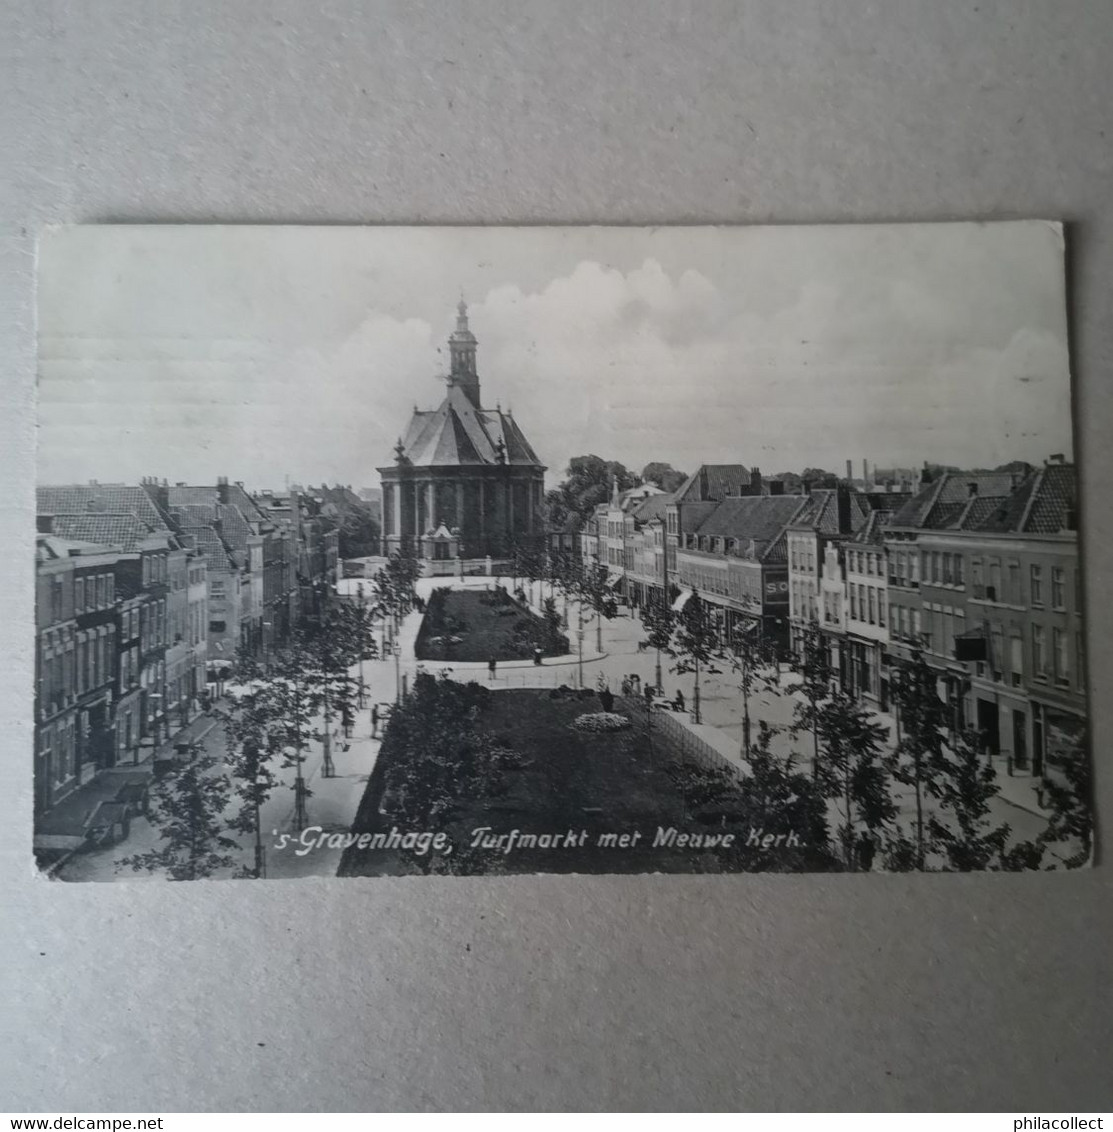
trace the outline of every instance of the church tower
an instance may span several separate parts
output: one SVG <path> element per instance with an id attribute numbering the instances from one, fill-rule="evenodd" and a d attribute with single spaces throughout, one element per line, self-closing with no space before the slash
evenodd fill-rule
<path id="1" fill-rule="evenodd" d="M 510 411 L 483 408 L 476 366 L 477 339 L 469 328 L 467 305 L 459 301 L 456 328 L 449 337 L 450 363 L 446 395 L 436 410 L 415 410 L 394 451 L 392 463 L 379 468 L 383 489 L 383 542 L 390 555 L 411 547 L 427 573 L 441 574 L 485 569 L 485 558 L 506 559 L 518 548 L 543 541 L 544 468 Z"/>
<path id="2" fill-rule="evenodd" d="M 457 308 L 458 313 L 455 331 L 450 335 L 449 342 L 451 362 L 450 377 L 450 384 L 459 387 L 466 395 L 475 408 L 479 409 L 481 404 L 479 379 L 476 370 L 476 351 L 477 341 L 468 324 L 466 302 L 461 298 Z"/>

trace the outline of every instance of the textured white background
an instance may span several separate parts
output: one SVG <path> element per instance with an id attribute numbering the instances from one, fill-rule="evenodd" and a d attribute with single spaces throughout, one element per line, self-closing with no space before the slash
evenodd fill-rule
<path id="1" fill-rule="evenodd" d="M 421 4 L 0 0 L 0 450 L 4 463 L 0 676 L 4 803 L 0 828 L 0 1108 L 84 1110 L 482 1108 L 932 1108 L 1091 1109 L 1113 1105 L 1113 887 L 1107 867 L 1080 875 L 958 877 L 657 877 L 69 886 L 38 881 L 30 872 L 30 668 L 34 239 L 44 223 L 109 221 L 406 222 L 759 222 L 1044 217 L 1069 221 L 1075 368 L 1085 513 L 1099 803 L 1111 828 L 1109 588 L 1113 321 L 1108 296 L 1113 269 L 1112 6 L 1098 2 L 596 3 Z"/>

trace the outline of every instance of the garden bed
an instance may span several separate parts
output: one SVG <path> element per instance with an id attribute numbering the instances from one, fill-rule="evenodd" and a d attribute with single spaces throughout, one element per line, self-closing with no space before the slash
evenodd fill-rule
<path id="1" fill-rule="evenodd" d="M 566 637 L 519 602 L 505 589 L 497 587 L 487 590 L 433 589 L 414 648 L 416 658 L 423 661 L 478 662 L 533 659 L 539 646 L 543 657 L 567 655 L 570 650 Z"/>

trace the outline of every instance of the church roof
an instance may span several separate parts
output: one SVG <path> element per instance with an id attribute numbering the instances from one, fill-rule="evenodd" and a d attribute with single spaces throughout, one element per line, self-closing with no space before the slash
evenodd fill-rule
<path id="1" fill-rule="evenodd" d="M 409 465 L 421 467 L 471 465 L 495 465 L 504 462 L 511 465 L 541 467 L 540 461 L 512 415 L 499 409 L 476 408 L 463 389 L 451 384 L 444 399 L 436 410 L 428 411 L 415 410 L 401 442 L 402 456 Z"/>

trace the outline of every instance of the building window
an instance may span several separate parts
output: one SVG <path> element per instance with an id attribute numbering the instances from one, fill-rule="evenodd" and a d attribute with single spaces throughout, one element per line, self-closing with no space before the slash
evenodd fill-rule
<path id="1" fill-rule="evenodd" d="M 876 591 L 872 586 L 868 591 L 868 617 L 870 625 L 876 623 L 877 610 Z"/>
<path id="2" fill-rule="evenodd" d="M 1021 630 L 1014 624 L 1010 638 L 1010 677 L 1012 686 L 1017 687 L 1021 685 L 1023 677 L 1023 639 Z"/>
<path id="3" fill-rule="evenodd" d="M 973 597 L 978 600 L 984 599 L 985 595 L 983 564 L 981 558 L 973 558 L 971 564 L 971 578 L 973 590 Z"/>
<path id="4" fill-rule="evenodd" d="M 855 585 L 849 585 L 850 605 L 850 618 L 857 620 L 859 616 L 858 609 L 859 609 L 857 593 L 858 587 Z"/>
<path id="5" fill-rule="evenodd" d="M 1042 582 L 1042 567 L 1035 563 L 1030 568 L 1031 605 L 1043 605 Z"/>
<path id="6" fill-rule="evenodd" d="M 1066 632 L 1058 628 L 1052 628 L 1052 647 L 1054 670 L 1054 678 L 1057 685 L 1069 686 L 1069 663 Z"/>
<path id="7" fill-rule="evenodd" d="M 80 613 L 84 611 L 85 607 L 85 580 L 82 576 L 75 580 L 75 612 Z"/>
<path id="8" fill-rule="evenodd" d="M 1053 567 L 1051 573 L 1051 604 L 1055 610 L 1065 610 L 1065 581 L 1064 570 L 1060 567 Z"/>
<path id="9" fill-rule="evenodd" d="M 1036 678 L 1045 679 L 1047 674 L 1046 663 L 1045 631 L 1043 626 L 1034 623 L 1032 627 L 1032 653 L 1033 673 Z"/>
<path id="10" fill-rule="evenodd" d="M 991 559 L 989 565 L 989 582 L 986 593 L 986 599 L 992 602 L 998 602 L 1002 600 L 1003 596 L 1001 592 L 1001 565 L 999 559 Z"/>
<path id="11" fill-rule="evenodd" d="M 994 625 L 991 629 L 990 636 L 991 654 L 989 660 L 995 681 L 1000 681 L 1002 674 L 1004 657 L 1003 634 L 1000 626 Z"/>
<path id="12" fill-rule="evenodd" d="M 878 625 L 881 627 L 885 627 L 886 623 L 885 608 L 885 604 L 882 593 L 879 590 L 878 595 L 878 606 L 877 610 L 878 618 Z"/>
<path id="13" fill-rule="evenodd" d="M 954 577 L 954 584 L 959 587 L 964 587 L 965 583 L 964 558 L 961 554 L 955 554 L 953 559 Z"/>
<path id="14" fill-rule="evenodd" d="M 942 555 L 942 581 L 944 585 L 951 586 L 954 582 L 952 563 L 952 554 L 944 552 Z"/>
<path id="15" fill-rule="evenodd" d="M 1023 604 L 1020 567 L 1019 562 L 1011 561 L 1007 564 L 1008 574 L 1008 592 L 1005 596 L 1010 603 L 1018 605 Z"/>

